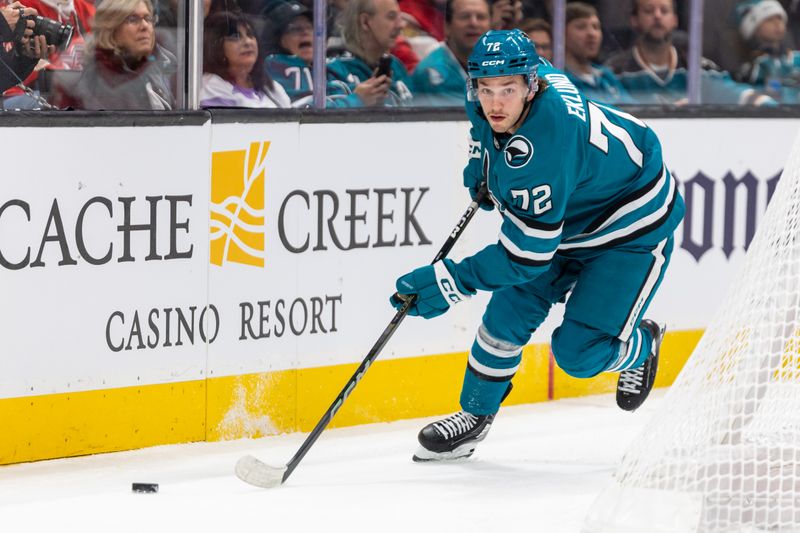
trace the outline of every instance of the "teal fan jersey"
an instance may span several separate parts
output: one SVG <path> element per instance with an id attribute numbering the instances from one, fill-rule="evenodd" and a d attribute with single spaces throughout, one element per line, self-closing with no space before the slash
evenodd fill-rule
<path id="1" fill-rule="evenodd" d="M 588 75 L 583 75 L 571 72 L 567 70 L 565 73 L 581 92 L 588 98 L 598 102 L 616 105 L 623 104 L 635 104 L 636 102 L 628 93 L 625 88 L 609 68 L 599 64 L 592 64 L 592 72 Z"/>
<path id="2" fill-rule="evenodd" d="M 281 84 L 289 96 L 292 102 L 294 102 L 301 98 L 307 97 L 313 93 L 313 82 L 311 68 L 304 60 L 295 55 L 275 54 L 267 57 L 265 61 L 265 68 L 270 77 L 276 82 Z"/>
<path id="3" fill-rule="evenodd" d="M 311 66 L 306 63 L 303 59 L 295 55 L 275 54 L 267 57 L 265 61 L 265 68 L 267 72 L 274 81 L 282 85 L 291 99 L 293 107 L 311 107 L 313 100 L 313 78 Z M 343 82 L 329 81 L 326 85 L 326 107 L 330 108 L 351 107 L 362 107 L 361 99 L 355 94 L 351 93 L 349 86 Z"/>
<path id="4" fill-rule="evenodd" d="M 351 91 L 360 83 L 372 77 L 374 69 L 360 58 L 350 53 L 347 53 L 328 62 L 328 84 L 344 84 Z M 396 57 L 391 56 L 391 64 L 392 80 L 389 92 L 385 102 L 385 106 L 410 106 L 413 96 L 411 78 L 403 65 Z"/>
<path id="5" fill-rule="evenodd" d="M 442 43 L 439 47 L 435 49 L 419 62 L 412 75 L 414 90 L 415 105 L 422 106 L 462 106 L 465 100 L 466 92 L 466 74 L 463 68 L 446 44 Z"/>
<path id="6" fill-rule="evenodd" d="M 459 263 L 457 267 L 460 278 L 469 287 L 482 290 L 494 290 L 533 279 L 547 269 L 556 254 L 583 256 L 605 249 L 628 244 L 656 244 L 671 235 L 683 217 L 684 205 L 676 182 L 664 166 L 660 142 L 654 132 L 642 121 L 611 106 L 587 100 L 564 73 L 542 64 L 538 75 L 550 85 L 534 99 L 527 117 L 515 134 L 495 134 L 475 103 L 467 103 L 467 111 L 471 124 L 470 160 L 465 170 L 465 183 L 473 183 L 486 176 L 490 193 L 503 218 L 498 242 Z"/>
<path id="7" fill-rule="evenodd" d="M 795 50 L 774 54 L 765 53 L 755 58 L 741 67 L 743 81 L 747 82 L 768 93 L 781 103 L 786 104 L 795 104 L 800 103 L 800 51 Z"/>

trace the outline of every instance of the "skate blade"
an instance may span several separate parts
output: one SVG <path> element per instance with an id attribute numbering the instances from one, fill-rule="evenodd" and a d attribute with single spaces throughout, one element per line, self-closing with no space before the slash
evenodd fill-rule
<path id="1" fill-rule="evenodd" d="M 427 462 L 448 461 L 452 461 L 469 458 L 474 452 L 476 448 L 476 443 L 468 443 L 458 447 L 451 451 L 447 452 L 434 452 L 422 447 L 419 448 L 412 458 L 413 462 Z"/>
<path id="2" fill-rule="evenodd" d="M 271 488 L 282 484 L 284 475 L 287 469 L 286 465 L 279 468 L 273 467 L 262 462 L 250 455 L 246 455 L 238 460 L 235 467 L 235 473 L 238 478 L 252 485 L 262 488 Z"/>

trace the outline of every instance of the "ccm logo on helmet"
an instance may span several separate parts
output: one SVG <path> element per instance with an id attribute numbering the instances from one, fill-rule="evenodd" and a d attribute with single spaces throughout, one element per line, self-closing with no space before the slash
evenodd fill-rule
<path id="1" fill-rule="evenodd" d="M 489 60 L 481 62 L 481 66 L 494 66 L 503 65 L 505 62 L 505 60 Z"/>

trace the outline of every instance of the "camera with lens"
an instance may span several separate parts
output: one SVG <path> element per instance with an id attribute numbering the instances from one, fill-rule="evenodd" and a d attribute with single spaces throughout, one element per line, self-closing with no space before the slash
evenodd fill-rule
<path id="1" fill-rule="evenodd" d="M 65 50 L 70 44 L 73 34 L 74 27 L 68 24 L 64 24 L 50 18 L 39 16 L 31 15 L 24 18 L 34 21 L 33 36 L 44 36 L 48 45 L 52 45 L 61 50 Z"/>

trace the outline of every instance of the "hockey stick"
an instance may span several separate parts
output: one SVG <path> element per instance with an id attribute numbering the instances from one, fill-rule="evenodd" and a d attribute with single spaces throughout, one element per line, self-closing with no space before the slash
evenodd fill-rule
<path id="1" fill-rule="evenodd" d="M 284 467 L 274 467 L 266 464 L 250 455 L 240 458 L 235 467 L 235 474 L 242 480 L 252 485 L 263 488 L 270 488 L 283 484 L 288 478 L 324 430 L 367 371 L 406 316 L 417 296 L 413 295 L 406 299 L 367 355 L 328 409 L 291 459 Z M 450 251 L 486 196 L 487 189 L 484 183 L 450 234 L 432 262 L 432 264 L 444 258 Z"/>

